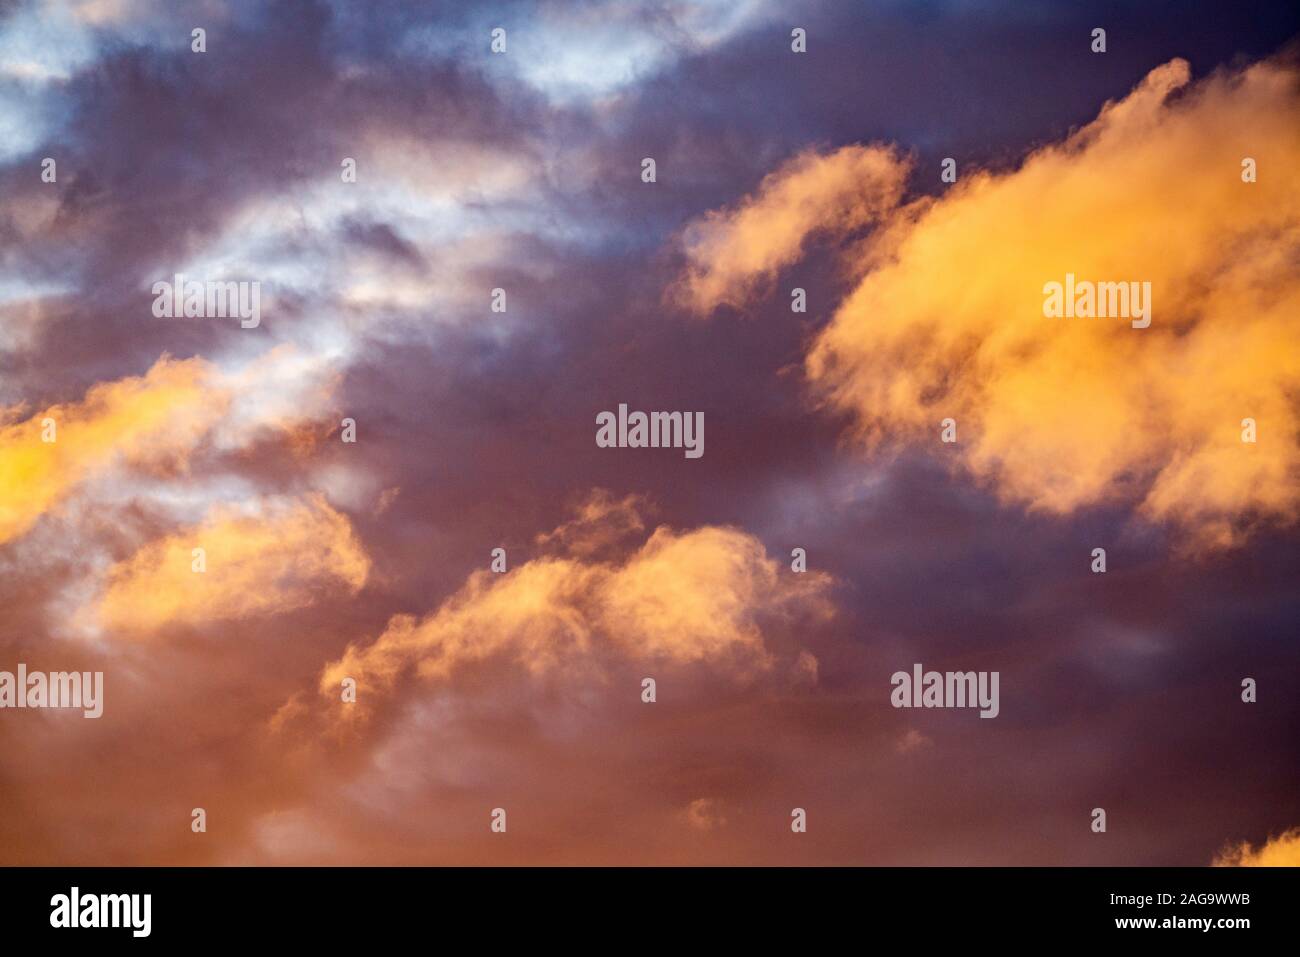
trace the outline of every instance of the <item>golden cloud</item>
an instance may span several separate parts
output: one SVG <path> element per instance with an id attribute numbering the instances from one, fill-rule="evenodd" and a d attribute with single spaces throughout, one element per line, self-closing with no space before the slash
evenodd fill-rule
<path id="1" fill-rule="evenodd" d="M 1215 858 L 1213 866 L 1242 866 L 1251 867 L 1300 866 L 1300 828 L 1293 828 L 1269 840 L 1256 850 L 1249 842 L 1243 842 L 1237 846 L 1228 848 Z"/>
<path id="2" fill-rule="evenodd" d="M 1181 526 L 1192 545 L 1233 545 L 1255 522 L 1293 523 L 1300 500 L 1300 442 L 1296 416 L 1300 379 L 1300 197 L 1290 174 L 1300 160 L 1300 87 L 1294 65 L 1271 61 L 1191 82 L 1188 63 L 1176 59 L 1152 71 L 1125 99 L 1106 104 L 1095 121 L 1004 172 L 966 170 L 947 192 L 889 209 L 871 237 L 846 249 L 859 280 L 808 352 L 805 372 L 826 407 L 853 414 L 855 438 L 870 449 L 938 443 L 942 419 L 956 420 L 958 442 L 950 447 L 964 467 L 1007 501 L 1058 514 L 1110 500 L 1133 502 L 1144 517 Z M 807 222 L 783 215 L 789 203 L 767 184 L 735 214 L 707 216 L 699 228 L 739 247 L 732 255 L 710 250 L 706 268 L 694 265 L 683 280 L 698 302 L 727 301 L 797 255 Z M 1127 318 L 1048 318 L 1044 313 L 1045 286 L 1069 275 L 1091 282 L 1150 282 L 1152 311 L 1150 327 L 1136 329 Z M 760 255 L 749 252 L 749 230 L 719 228 L 742 221 L 764 224 Z M 824 185 L 830 206 L 850 190 L 835 176 Z M 1258 182 L 1243 181 L 1244 160 L 1257 164 Z M 1247 418 L 1255 422 L 1257 442 L 1242 441 Z M 866 186 L 897 178 L 874 170 Z M 798 208 L 818 208 L 818 200 L 805 197 Z"/>
<path id="3" fill-rule="evenodd" d="M 715 830 L 725 826 L 727 822 L 721 802 L 713 798 L 702 797 L 692 801 L 681 814 L 682 820 L 690 827 L 696 830 L 706 832 Z"/>
<path id="4" fill-rule="evenodd" d="M 224 413 L 231 395 L 215 382 L 213 367 L 199 358 L 179 361 L 164 356 L 143 376 L 94 385 L 80 403 L 51 406 L 25 420 L 0 427 L 0 544 L 23 534 L 44 514 L 96 471 L 122 459 L 140 462 L 158 458 L 181 459 Z"/>
<path id="5" fill-rule="evenodd" d="M 346 517 L 332 508 L 320 495 L 299 501 L 264 500 L 254 507 L 217 506 L 199 526 L 148 543 L 129 559 L 116 565 L 108 572 L 106 588 L 92 612 L 99 626 L 113 634 L 149 635 L 171 624 L 193 625 L 281 613 L 312 604 L 323 589 L 342 585 L 355 594 L 366 582 L 371 564 Z M 202 549 L 203 571 L 196 571 L 196 549 Z"/>
<path id="6" fill-rule="evenodd" d="M 554 552 L 563 552 L 588 560 L 626 540 L 629 536 L 644 533 L 645 525 L 640 511 L 646 504 L 641 496 L 629 495 L 620 500 L 614 498 L 607 490 L 595 489 L 575 509 L 575 517 L 550 532 L 536 535 L 536 545 Z"/>
<path id="7" fill-rule="evenodd" d="M 806 240 L 814 234 L 839 237 L 859 228 L 896 206 L 902 194 L 906 168 L 896 153 L 888 147 L 855 145 L 824 155 L 807 150 L 764 179 L 755 194 L 730 212 L 712 212 L 689 226 L 682 237 L 689 264 L 680 281 L 670 291 L 670 296 L 685 308 L 702 315 L 723 304 L 740 306 L 771 283 L 781 269 L 800 259 Z"/>
<path id="8" fill-rule="evenodd" d="M 408 615 L 395 616 L 373 644 L 349 646 L 342 658 L 326 667 L 320 681 L 319 692 L 337 700 L 343 678 L 355 679 L 358 689 L 386 691 L 408 670 L 427 680 L 444 679 L 461 664 L 493 658 L 509 659 L 536 676 L 561 667 L 589 667 L 597 655 L 612 654 L 638 661 L 681 664 L 704 663 L 738 679 L 771 670 L 777 658 L 764 640 L 762 621 L 786 619 L 796 611 L 829 615 L 827 575 L 784 571 L 755 538 L 735 528 L 705 527 L 682 533 L 661 526 L 622 563 L 586 561 L 581 558 L 542 556 L 500 575 L 480 570 L 434 612 L 421 619 Z M 565 525 L 564 544 L 579 556 L 587 551 L 572 547 L 575 524 Z M 801 675 L 808 671 L 806 652 L 795 667 Z M 367 699 L 364 693 L 348 710 L 355 713 Z M 598 499 L 622 512 L 627 504 Z M 603 536 L 603 525 L 592 533 Z"/>
<path id="9" fill-rule="evenodd" d="M 330 364 L 279 346 L 239 369 L 223 370 L 199 357 L 180 361 L 164 355 L 143 375 L 94 385 L 80 402 L 53 405 L 22 420 L 23 409 L 0 409 L 0 544 L 26 534 L 41 516 L 60 505 L 90 480 L 120 468 L 148 474 L 173 476 L 188 470 L 193 454 L 206 443 L 219 451 L 245 447 L 267 431 L 290 438 L 291 446 L 302 443 L 303 423 L 320 416 L 331 400 L 337 377 Z"/>

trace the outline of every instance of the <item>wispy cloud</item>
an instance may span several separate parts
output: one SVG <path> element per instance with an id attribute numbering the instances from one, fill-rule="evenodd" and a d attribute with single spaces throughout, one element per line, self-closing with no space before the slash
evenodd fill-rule
<path id="1" fill-rule="evenodd" d="M 435 611 L 421 618 L 399 615 L 373 643 L 356 643 L 325 669 L 320 681 L 320 694 L 337 701 L 342 680 L 354 678 L 359 692 L 358 705 L 343 705 L 345 717 L 368 712 L 368 696 L 387 693 L 404 674 L 413 673 L 426 680 L 447 679 L 461 664 L 495 658 L 510 660 L 529 673 L 541 675 L 557 668 L 590 669 L 609 653 L 644 662 L 700 664 L 742 678 L 770 670 L 777 661 L 763 640 L 763 621 L 779 621 L 789 613 L 828 615 L 827 576 L 820 573 L 797 574 L 781 568 L 752 536 L 733 528 L 704 527 L 682 533 L 662 526 L 620 562 L 596 562 L 577 557 L 540 556 L 504 573 L 478 571 Z M 572 523 L 553 539 L 581 556 L 593 550 L 576 542 Z M 596 545 L 606 541 L 602 523 L 586 526 Z"/>
<path id="2" fill-rule="evenodd" d="M 1300 828 L 1294 828 L 1270 838 L 1262 845 L 1254 847 L 1248 841 L 1226 849 L 1215 858 L 1214 866 L 1267 867 L 1293 867 L 1300 866 Z"/>
<path id="3" fill-rule="evenodd" d="M 205 628 L 234 620 L 277 614 L 308 606 L 322 593 L 340 588 L 355 594 L 365 583 L 372 564 L 346 517 L 333 508 L 320 495 L 298 500 L 270 500 L 214 508 L 201 524 L 148 543 L 133 556 L 108 570 L 104 591 L 93 607 L 85 609 L 86 617 L 111 637 L 150 638 L 173 624 Z"/>

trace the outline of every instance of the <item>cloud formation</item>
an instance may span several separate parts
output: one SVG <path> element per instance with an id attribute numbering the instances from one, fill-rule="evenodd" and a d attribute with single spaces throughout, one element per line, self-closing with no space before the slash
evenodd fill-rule
<path id="1" fill-rule="evenodd" d="M 1294 70 L 1271 62 L 1212 76 L 1189 88 L 1189 65 L 1178 59 L 1154 70 L 1126 99 L 1107 105 L 1096 120 L 1061 143 L 1034 152 L 1013 172 L 967 174 L 950 194 L 900 210 L 872 246 L 879 261 L 844 302 L 807 357 L 807 374 L 830 405 L 855 413 L 861 436 L 933 442 L 945 417 L 957 420 L 961 460 L 977 477 L 991 481 L 1003 498 L 1057 514 L 1120 497 L 1136 499 L 1142 515 L 1181 524 L 1206 544 L 1230 544 L 1251 517 L 1293 522 L 1300 497 L 1300 458 L 1294 390 L 1300 382 L 1300 353 L 1289 347 L 1300 330 L 1300 276 L 1291 264 L 1300 253 L 1300 197 L 1279 174 L 1300 160 L 1300 102 Z M 1137 330 L 1121 319 L 1045 319 L 1041 306 L 1044 284 L 1069 274 L 1101 281 L 1141 281 L 1153 284 L 1153 324 Z M 1255 418 L 1263 436 L 1256 445 L 1240 440 L 1243 418 Z M 1242 182 L 1242 157 L 1253 157 L 1263 171 L 1256 184 Z"/>
<path id="2" fill-rule="evenodd" d="M 282 346 L 228 370 L 200 357 L 178 360 L 164 354 L 145 374 L 92 385 L 81 401 L 56 404 L 26 416 L 22 408 L 0 409 L 0 543 L 25 535 L 43 515 L 86 491 L 92 479 L 102 485 L 115 474 L 135 483 L 161 479 L 173 484 L 190 470 L 192 457 L 201 452 L 221 453 L 241 450 L 269 435 L 288 439 L 292 445 L 311 441 L 310 429 L 330 407 L 336 377 L 329 359 L 302 354 Z"/>
<path id="3" fill-rule="evenodd" d="M 354 594 L 365 584 L 371 563 L 346 517 L 334 509 L 318 494 L 299 501 L 261 501 L 249 506 L 217 506 L 200 526 L 151 542 L 129 559 L 111 568 L 105 590 L 93 613 L 100 626 L 109 632 L 148 636 L 173 623 L 201 625 L 285 612 L 311 604 L 321 589 L 342 586 Z M 195 549 L 203 549 L 203 572 L 195 571 Z"/>
<path id="4" fill-rule="evenodd" d="M 45 513 L 94 473 L 122 460 L 143 464 L 167 462 L 179 466 L 198 440 L 219 420 L 231 397 L 215 381 L 211 365 L 200 359 L 177 361 L 164 356 L 145 375 L 95 385 L 80 402 L 56 405 L 0 429 L 0 543 L 23 534 Z"/>
<path id="5" fill-rule="evenodd" d="M 1208 862 L 1231 835 L 1278 833 L 1295 789 L 1295 530 L 1261 529 L 1246 549 L 1187 564 L 1154 535 L 1129 536 L 1122 571 L 1079 588 L 1078 543 L 1120 539 L 1128 510 L 1074 507 L 1049 519 L 1001 506 L 961 468 L 979 423 L 962 414 L 959 447 L 863 463 L 836 443 L 848 416 L 822 414 L 790 368 L 837 305 L 835 290 L 917 263 L 877 321 L 914 306 L 951 308 L 958 274 L 1006 287 L 988 236 L 941 264 L 886 240 L 934 237 L 940 210 L 965 218 L 977 170 L 1030 154 L 1178 49 L 1198 66 L 1266 55 L 1295 32 L 1295 15 L 1260 0 L 1238 0 L 1230 17 L 1199 0 L 1144 4 L 1106 57 L 1087 52 L 1088 14 L 1075 6 L 818 4 L 805 11 L 809 54 L 791 53 L 789 18 L 770 2 L 434 4 L 224 0 L 194 14 L 160 0 L 0 1 L 0 459 L 0 663 L 106 672 L 103 720 L 68 722 L 26 709 L 0 718 L 0 845 L 6 864 L 1131 864 Z M 889 709 L 887 675 L 917 659 L 940 669 L 1001 668 L 1017 699 L 995 723 Z M 705 411 L 714 437 L 703 460 L 596 449 L 591 413 L 620 403 Z M 150 285 L 177 274 L 262 282 L 263 323 L 157 320 Z M 1275 117 L 1244 116 L 1219 134 L 1261 163 L 1239 219 L 1265 221 L 1264 199 L 1283 182 Z M 1141 245 L 1181 249 L 1182 237 L 1147 237 L 1209 197 L 1180 182 L 1182 158 L 1165 157 Z M 1114 794 L 1117 780 L 1134 800 L 1112 818 L 1117 840 L 1100 842 L 1079 822 L 1080 795 Z M 694 314 L 743 309 L 777 321 L 662 322 L 663 296 L 685 261 L 679 304 Z M 341 723 L 337 686 L 318 691 L 325 664 L 361 667 L 360 722 Z M 857 423 L 864 440 L 927 449 L 935 438 L 927 425 Z M 1268 680 L 1247 735 L 1235 683 L 1246 672 Z M 946 358 L 925 348 L 898 347 L 885 379 Z M 1087 249 L 1116 222 L 1117 207 L 1074 223 Z M 1030 238 L 1037 203 L 986 222 Z M 1172 72 L 1155 118 L 1194 100 Z M 484 810 L 509 806 L 510 840 L 488 833 Z M 810 810 L 810 832 L 780 841 L 794 805 Z M 1155 325 L 1128 338 L 1167 334 L 1167 294 L 1156 291 Z M 40 422 L 56 409 L 58 445 L 38 447 Z M 807 287 L 810 315 L 791 318 L 788 291 Z M 1263 415 L 1255 454 L 1286 433 Z M 960 184 L 939 184 L 942 156 L 960 159 Z M 488 575 L 489 548 L 507 547 L 510 571 Z M 640 183 L 638 162 L 656 156 L 660 182 Z M 191 808 L 209 808 L 209 833 L 189 831 Z M 755 194 L 682 235 L 683 222 Z M 508 54 L 489 51 L 493 27 L 509 29 Z M 794 545 L 807 549 L 808 576 L 789 571 Z M 193 26 L 208 28 L 206 55 L 189 51 Z M 658 679 L 657 704 L 641 702 L 642 676 Z M 357 443 L 339 442 L 342 416 L 357 421 Z M 509 290 L 509 312 L 490 311 L 493 288 Z M 1115 160 L 1152 154 L 1139 135 Z M 902 181 L 945 197 L 913 203 Z M 40 178 L 44 156 L 57 158 L 57 182 Z"/>
<path id="6" fill-rule="evenodd" d="M 943 418 L 957 421 L 959 461 L 1004 500 L 1058 515 L 1106 501 L 1130 501 L 1147 519 L 1176 523 L 1199 545 L 1232 545 L 1255 522 L 1292 523 L 1300 500 L 1300 443 L 1296 417 L 1300 354 L 1293 346 L 1300 328 L 1300 199 L 1285 173 L 1300 161 L 1300 97 L 1294 65 L 1268 60 L 1237 72 L 1223 70 L 1193 84 L 1187 62 L 1177 59 L 1155 69 L 1125 98 L 1105 105 L 1096 119 L 1061 142 L 1041 147 L 1008 172 L 964 170 L 948 192 L 894 207 L 865 243 L 847 246 L 844 257 L 860 278 L 808 352 L 805 370 L 819 398 L 831 409 L 852 413 L 856 438 L 871 448 L 937 444 Z M 682 280 L 696 309 L 753 298 L 763 281 L 796 259 L 808 230 L 826 214 L 844 226 L 859 224 L 872 203 L 841 209 L 849 196 L 889 197 L 904 170 L 880 148 L 857 148 L 799 162 L 768 181 L 732 213 L 712 214 L 696 225 L 691 265 Z M 1069 275 L 1096 282 L 1150 282 L 1154 321 L 1137 330 L 1125 319 L 1044 317 L 1044 285 Z M 1258 442 L 1242 442 L 1243 419 L 1257 423 Z M 1258 182 L 1243 182 L 1243 158 L 1257 163 Z"/>
<path id="7" fill-rule="evenodd" d="M 902 194 L 907 167 L 900 155 L 890 147 L 876 146 L 847 146 L 825 155 L 808 149 L 763 179 L 755 194 L 728 211 L 713 211 L 688 226 L 682 238 L 688 263 L 683 276 L 671 291 L 671 297 L 686 309 L 704 315 L 721 305 L 740 306 L 754 296 L 765 292 L 780 271 L 802 257 L 806 241 L 815 234 L 837 239 L 869 223 L 896 206 Z"/>
<path id="8" fill-rule="evenodd" d="M 1214 862 L 1215 866 L 1268 867 L 1286 866 L 1291 867 L 1300 866 L 1300 828 L 1293 828 L 1271 838 L 1258 848 L 1253 847 L 1248 841 L 1227 849 L 1217 856 Z"/>
<path id="9" fill-rule="evenodd" d="M 369 645 L 355 644 L 325 669 L 318 686 L 322 695 L 337 699 L 343 678 L 356 679 L 359 705 L 345 708 L 346 715 L 364 711 L 368 694 L 387 692 L 409 670 L 426 680 L 446 679 L 461 664 L 498 657 L 510 660 L 532 675 L 540 675 L 562 667 L 577 669 L 598 667 L 600 658 L 611 653 L 634 661 L 703 665 L 741 679 L 771 670 L 778 658 L 764 640 L 764 622 L 783 621 L 795 613 L 828 615 L 828 576 L 814 572 L 798 574 L 783 569 L 754 537 L 734 528 L 704 527 L 682 533 L 662 526 L 621 562 L 601 562 L 544 554 L 502 574 L 479 570 L 434 612 L 422 618 L 395 615 L 379 638 Z M 574 547 L 577 524 L 566 524 L 556 540 L 579 556 L 592 553 L 585 546 Z M 611 503 L 598 496 L 582 512 L 586 518 L 605 518 Z M 604 543 L 605 523 L 591 525 L 592 540 Z M 806 657 L 795 664 L 800 674 L 809 671 Z"/>

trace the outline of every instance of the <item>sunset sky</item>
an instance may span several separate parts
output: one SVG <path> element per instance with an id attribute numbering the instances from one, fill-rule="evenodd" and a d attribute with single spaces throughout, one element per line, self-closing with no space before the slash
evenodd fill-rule
<path id="1" fill-rule="evenodd" d="M 1281 3 L 808 2 L 397 3 L 289 0 L 0 0 L 0 670 L 104 672 L 103 717 L 68 710 L 0 709 L 0 864 L 555 864 L 1172 865 L 1300 861 L 1300 11 Z M 1000 711 L 893 708 L 890 675 L 913 668 L 1000 673 Z M 1151 321 L 1044 316 L 1044 284 L 1078 279 L 1151 283 Z M 619 409 L 703 413 L 703 450 L 598 447 L 597 415 Z M 261 321 L 156 316 L 155 283 L 258 282 Z"/>

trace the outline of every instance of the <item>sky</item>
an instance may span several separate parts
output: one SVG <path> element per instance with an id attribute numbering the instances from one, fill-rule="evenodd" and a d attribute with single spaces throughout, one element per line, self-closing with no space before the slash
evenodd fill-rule
<path id="1" fill-rule="evenodd" d="M 103 673 L 103 711 L 0 707 L 0 863 L 74 865 L 1195 865 L 1300 863 L 1300 190 L 1300 11 L 1275 3 L 668 2 L 472 3 L 0 0 L 0 671 Z M 997 716 L 973 708 L 897 708 L 893 676 L 913 667 L 999 675 Z M 622 406 L 702 420 L 702 453 L 602 444 L 597 418 Z M 1148 318 L 1047 315 L 1046 285 L 1068 279 L 1148 288 Z M 257 315 L 163 316 L 177 278 L 257 285 Z"/>

